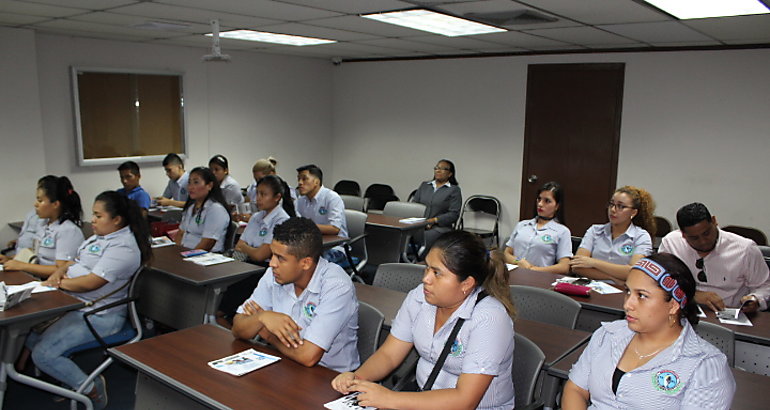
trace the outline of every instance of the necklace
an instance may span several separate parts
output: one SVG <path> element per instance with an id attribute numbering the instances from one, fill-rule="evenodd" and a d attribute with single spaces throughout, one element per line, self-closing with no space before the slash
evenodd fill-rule
<path id="1" fill-rule="evenodd" d="M 651 353 L 642 355 L 643 354 L 640 354 L 636 348 L 637 347 L 633 347 L 633 349 L 635 353 L 638 357 L 639 359 L 643 359 L 649 357 L 650 357 L 660 352 L 665 347 L 662 347 L 658 349 Z"/>

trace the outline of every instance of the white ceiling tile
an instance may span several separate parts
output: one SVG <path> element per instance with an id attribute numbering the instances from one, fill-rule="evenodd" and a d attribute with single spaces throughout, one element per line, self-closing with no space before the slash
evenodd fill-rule
<path id="1" fill-rule="evenodd" d="M 625 44 L 593 44 L 587 47 L 593 49 L 618 49 L 635 48 L 639 48 L 650 47 L 644 43 L 627 43 Z"/>
<path id="2" fill-rule="evenodd" d="M 391 38 L 383 38 L 383 39 L 360 41 L 355 44 L 363 44 L 395 49 L 402 50 L 406 50 L 430 53 L 441 51 L 445 51 L 458 50 L 458 47 L 449 47 L 433 44 L 423 43 L 401 39 Z"/>
<path id="3" fill-rule="evenodd" d="M 331 0 L 284 0 L 284 2 L 324 9 L 347 14 L 361 14 L 384 11 L 388 11 L 409 8 L 414 8 L 413 4 L 395 0 Z"/>
<path id="4" fill-rule="evenodd" d="M 665 22 L 641 23 L 597 26 L 597 27 L 623 36 L 632 39 L 644 42 L 652 43 L 671 42 L 686 42 L 711 41 L 712 39 L 684 25 L 677 21 L 667 21 Z"/>
<path id="5" fill-rule="evenodd" d="M 0 12 L 4 13 L 19 14 L 34 16 L 53 17 L 66 17 L 89 12 L 89 10 L 79 8 L 65 7 L 41 4 L 18 1 L 10 0 L 3 0 L 0 3 Z"/>
<path id="6" fill-rule="evenodd" d="M 90 22 L 95 23 L 112 25 L 120 27 L 124 27 L 131 28 L 131 26 L 149 22 L 166 22 L 174 24 L 182 24 L 187 27 L 170 30 L 168 31 L 172 33 L 205 33 L 210 32 L 210 26 L 207 24 L 194 23 L 175 20 L 152 18 L 104 12 L 95 12 L 69 18 L 69 20 Z"/>
<path id="7" fill-rule="evenodd" d="M 702 19 L 686 20 L 682 20 L 683 23 L 697 30 L 722 41 L 753 39 L 766 42 L 770 42 L 770 14 L 758 15 L 729 17 Z"/>
<path id="8" fill-rule="evenodd" d="M 356 16 L 342 16 L 303 22 L 307 24 L 359 32 L 371 34 L 376 36 L 391 37 L 405 37 L 425 34 L 424 31 L 398 26 Z"/>
<path id="9" fill-rule="evenodd" d="M 391 48 L 387 48 L 371 45 L 348 42 L 343 42 L 341 43 L 336 43 L 320 45 L 313 47 L 325 51 L 330 50 L 338 52 L 340 56 L 345 56 L 354 55 L 358 53 L 379 56 L 386 56 L 392 54 L 402 55 L 405 50 L 395 50 Z"/>
<path id="10" fill-rule="evenodd" d="M 490 0 L 486 1 L 466 2 L 455 4 L 436 6 L 439 8 L 459 16 L 463 16 L 470 13 L 489 13 L 524 10 L 534 10 L 551 17 L 557 18 L 559 20 L 551 23 L 539 23 L 505 26 L 517 29 L 529 29 L 551 27 L 568 27 L 579 26 L 579 23 L 555 16 L 545 12 L 508 0 Z"/>
<path id="11" fill-rule="evenodd" d="M 536 8 L 546 9 L 555 14 L 590 25 L 620 23 L 646 22 L 673 20 L 664 14 L 633 0 L 583 0 L 579 1 L 571 0 L 515 0 L 514 2 L 526 4 Z"/>
<path id="12" fill-rule="evenodd" d="M 284 34 L 289 34 L 336 40 L 341 41 L 345 41 L 366 40 L 380 38 L 377 36 L 356 32 L 343 30 L 339 30 L 331 28 L 298 23 L 286 23 L 284 24 L 259 26 L 259 29 L 265 31 Z"/>
<path id="13" fill-rule="evenodd" d="M 276 24 L 282 21 L 243 15 L 234 14 L 221 11 L 206 10 L 154 3 L 143 3 L 136 4 L 117 8 L 109 11 L 115 13 L 165 19 L 175 21 L 192 22 L 208 24 L 211 19 L 219 19 L 221 27 L 236 28 L 251 28 L 263 24 Z"/>
<path id="14" fill-rule="evenodd" d="M 622 44 L 629 43 L 628 39 L 588 26 L 581 27 L 528 30 L 524 32 L 537 35 L 560 41 L 576 44 L 588 46 L 596 44 Z"/>
<path id="15" fill-rule="evenodd" d="M 210 10 L 214 10 L 243 15 L 288 21 L 297 21 L 329 17 L 340 15 L 340 13 L 274 1 L 264 0 L 160 0 L 161 3 L 171 4 L 188 7 Z"/>
<path id="16" fill-rule="evenodd" d="M 715 46 L 722 45 L 722 43 L 718 41 L 714 40 L 706 40 L 702 41 L 690 41 L 674 42 L 670 42 L 652 43 L 653 46 L 662 47 L 692 47 L 711 46 Z"/>
<path id="17" fill-rule="evenodd" d="M 132 35 L 125 33 L 113 33 L 103 32 L 83 31 L 70 28 L 46 27 L 40 27 L 35 30 L 42 33 L 88 38 L 107 40 L 130 41 L 130 42 L 147 41 L 146 37 Z"/>
<path id="18" fill-rule="evenodd" d="M 406 38 L 408 40 L 438 45 L 445 47 L 478 50 L 497 49 L 501 48 L 501 44 L 487 41 L 484 41 L 476 39 L 477 36 L 451 37 L 453 38 L 439 35 L 431 35 L 429 36 L 418 36 Z"/>
<path id="19" fill-rule="evenodd" d="M 31 24 L 48 20 L 51 18 L 47 17 L 42 17 L 19 14 L 4 13 L 0 13 L 0 25 L 18 26 L 20 25 Z"/>
<path id="20" fill-rule="evenodd" d="M 166 39 L 160 39 L 153 41 L 157 43 L 179 45 L 199 47 L 209 52 L 212 44 L 211 38 L 200 35 L 196 35 L 192 36 L 184 36 Z M 220 44 L 223 54 L 227 54 L 228 50 L 238 50 L 259 48 L 260 43 L 248 42 L 226 39 L 220 39 Z"/>
<path id="21" fill-rule="evenodd" d="M 509 45 L 521 48 L 532 49 L 547 48 L 551 48 L 563 46 L 569 45 L 563 42 L 515 31 L 508 31 L 510 32 L 505 32 L 485 34 L 477 36 L 480 40 Z"/>
<path id="22" fill-rule="evenodd" d="M 32 2 L 37 3 L 53 5 L 64 5 L 68 7 L 72 7 L 93 10 L 103 10 L 123 5 L 135 3 L 142 0 L 32 0 Z"/>
<path id="23" fill-rule="evenodd" d="M 40 27 L 49 29 L 66 30 L 72 30 L 73 32 L 102 33 L 109 33 L 113 35 L 118 35 L 122 34 L 134 38 L 167 38 L 181 35 L 177 32 L 169 32 L 149 30 L 144 30 L 118 26 L 114 25 L 107 25 L 88 22 L 60 19 L 58 19 L 36 24 L 31 27 Z"/>

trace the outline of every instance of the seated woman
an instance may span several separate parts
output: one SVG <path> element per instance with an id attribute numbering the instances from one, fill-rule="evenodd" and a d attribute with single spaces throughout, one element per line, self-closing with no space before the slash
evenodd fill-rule
<path id="1" fill-rule="evenodd" d="M 23 249 L 34 249 L 36 241 L 39 241 L 39 236 L 44 230 L 44 226 L 49 222 L 45 219 L 40 218 L 37 213 L 34 206 L 27 214 L 24 219 L 18 237 L 7 244 L 7 248 L 13 248 L 16 255 Z M 37 189 L 39 189 L 46 179 L 50 179 L 55 181 L 57 177 L 52 175 L 47 175 L 37 180 Z M 4 263 L 12 258 L 0 253 L 0 264 Z"/>
<path id="2" fill-rule="evenodd" d="M 504 253 L 506 263 L 515 264 L 527 269 L 563 274 L 569 273 L 569 261 L 572 256 L 571 245 L 571 232 L 564 224 L 563 190 L 557 182 L 548 182 L 542 186 L 538 192 L 536 206 L 536 215 L 534 219 L 518 222 L 506 245 Z"/>
<path id="3" fill-rule="evenodd" d="M 231 212 L 238 213 L 238 206 L 244 202 L 244 198 L 239 184 L 229 173 L 229 169 L 228 160 L 222 155 L 216 155 L 209 160 L 209 168 L 216 178 L 217 183 L 219 184 L 228 209 Z"/>
<path id="4" fill-rule="evenodd" d="M 698 322 L 698 310 L 694 297 L 696 285 L 688 267 L 673 254 L 661 253 L 640 260 L 631 270 L 626 281 L 625 320 L 605 323 L 593 334 L 587 347 L 571 370 L 562 395 L 562 408 L 567 410 L 593 408 L 660 408 L 726 409 L 730 407 L 735 389 L 735 383 L 724 354 L 696 334 L 693 328 Z"/>
<path id="5" fill-rule="evenodd" d="M 246 199 L 251 203 L 251 212 L 257 212 L 259 208 L 256 201 L 257 197 L 257 185 L 259 180 L 268 175 L 277 175 L 276 170 L 278 163 L 276 159 L 271 156 L 265 159 L 260 159 L 256 161 L 252 168 L 252 173 L 254 180 L 246 189 Z M 295 202 L 297 198 L 297 194 L 295 189 L 290 187 L 290 198 Z M 239 220 L 248 221 L 252 214 L 241 214 Z"/>
<path id="6" fill-rule="evenodd" d="M 588 228 L 570 265 L 573 273 L 593 279 L 610 280 L 622 286 L 632 266 L 643 257 L 652 254 L 651 233 L 656 233 L 654 215 L 655 205 L 651 196 L 647 191 L 631 186 L 623 186 L 615 191 L 608 205 L 609 223 L 593 225 Z"/>
<path id="7" fill-rule="evenodd" d="M 411 408 L 444 410 L 466 408 L 493 409 L 512 409 L 514 402 L 514 388 L 511 377 L 513 353 L 513 323 L 514 307 L 510 297 L 506 270 L 500 252 L 489 254 L 481 240 L 469 232 L 453 231 L 438 237 L 426 259 L 427 265 L 422 283 L 408 294 L 392 325 L 391 332 L 381 347 L 357 370 L 340 374 L 332 382 L 332 388 L 344 394 L 355 391 L 362 392 L 357 398 L 361 406 L 395 409 Z M 375 383 L 385 377 L 406 358 L 413 346 L 420 356 L 417 367 L 417 382 L 424 392 L 395 392 Z M 437 360 L 459 318 L 466 320 L 452 344 L 451 352 L 442 366 L 434 370 Z M 433 370 L 438 374 L 432 387 L 425 384 Z"/>
<path id="8" fill-rule="evenodd" d="M 201 249 L 213 252 L 220 252 L 224 250 L 224 243 L 227 230 L 231 220 L 226 204 L 219 186 L 212 171 L 204 167 L 197 167 L 190 172 L 188 187 L 189 197 L 184 207 L 182 220 L 175 238 L 176 243 L 184 247 L 192 249 Z"/>
<path id="9" fill-rule="evenodd" d="M 82 208 L 80 198 L 67 177 L 42 178 L 36 197 L 35 208 L 38 218 L 47 219 L 47 223 L 40 225 L 37 234 L 37 263 L 27 263 L 15 260 L 7 260 L 3 265 L 5 270 L 22 270 L 46 278 L 68 262 L 74 260 L 78 249 L 84 239 L 81 227 Z"/>
<path id="10" fill-rule="evenodd" d="M 44 284 L 58 288 L 85 302 L 94 304 L 79 311 L 69 312 L 41 333 L 31 332 L 25 345 L 32 351 L 32 358 L 37 367 L 42 371 L 76 390 L 88 377 L 70 358 L 61 355 L 73 347 L 95 340 L 82 316 L 86 312 L 125 298 L 128 293 L 128 284 L 139 267 L 151 258 L 150 237 L 147 224 L 135 202 L 114 191 L 106 191 L 96 197 L 93 207 L 92 223 L 94 234 L 77 249 L 77 259 L 58 268 Z M 123 305 L 97 313 L 89 318 L 97 334 L 108 336 L 118 332 L 125 324 L 127 308 Z M 101 376 L 85 389 L 97 408 L 104 408 L 107 399 L 105 379 Z"/>
<path id="11" fill-rule="evenodd" d="M 458 218 L 462 205 L 462 194 L 456 176 L 454 163 L 446 159 L 441 159 L 434 168 L 434 180 L 423 182 L 417 189 L 412 201 L 418 203 L 424 204 L 426 208 L 424 216 L 428 219 L 428 224 L 425 228 L 424 234 L 425 252 L 429 251 L 432 245 L 441 234 L 452 230 Z"/>

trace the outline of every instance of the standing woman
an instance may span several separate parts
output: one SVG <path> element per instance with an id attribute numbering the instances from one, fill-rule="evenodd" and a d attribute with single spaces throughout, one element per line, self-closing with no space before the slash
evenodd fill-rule
<path id="1" fill-rule="evenodd" d="M 94 304 L 80 310 L 67 313 L 41 333 L 30 333 L 26 345 L 32 352 L 32 359 L 39 369 L 76 390 L 88 377 L 69 357 L 62 355 L 70 348 L 96 340 L 83 319 L 84 312 L 99 308 L 127 297 L 128 285 L 133 275 L 151 256 L 148 228 L 139 208 L 135 202 L 114 191 L 106 191 L 96 197 L 93 207 L 92 223 L 94 234 L 77 249 L 77 258 L 59 267 L 44 284 L 58 288 L 85 302 L 90 302 Z M 123 304 L 97 313 L 89 318 L 95 331 L 102 336 L 109 336 L 119 331 L 125 324 L 127 308 Z M 107 401 L 105 378 L 101 376 L 83 390 L 93 400 L 96 409 L 104 408 Z"/>
<path id="2" fill-rule="evenodd" d="M 224 243 L 227 230 L 231 220 L 222 192 L 214 175 L 209 168 L 197 167 L 190 172 L 188 187 L 189 198 L 184 207 L 182 220 L 175 240 L 177 244 L 190 249 L 201 249 L 213 252 L 221 252 L 224 248 Z"/>
<path id="3" fill-rule="evenodd" d="M 563 190 L 557 182 L 548 182 L 542 186 L 538 192 L 536 206 L 536 215 L 534 219 L 521 221 L 517 224 L 506 245 L 504 254 L 506 263 L 516 264 L 526 269 L 563 274 L 569 273 L 569 261 L 572 256 L 571 247 L 571 231 L 563 224 L 564 218 Z"/>
<path id="4" fill-rule="evenodd" d="M 594 408 L 651 408 L 726 409 L 730 407 L 735 390 L 735 383 L 725 355 L 712 345 L 698 336 L 692 327 L 698 324 L 698 308 L 694 299 L 695 283 L 689 268 L 673 254 L 661 253 L 640 260 L 631 270 L 626 281 L 625 319 L 606 323 L 593 334 L 587 347 L 571 370 L 562 395 L 562 408 L 566 410 Z"/>
<path id="5" fill-rule="evenodd" d="M 42 179 L 36 195 L 35 209 L 38 217 L 42 219 L 47 219 L 47 223 L 41 226 L 42 230 L 37 233 L 39 241 L 37 252 L 37 263 L 26 263 L 14 260 L 4 262 L 4 270 L 22 270 L 43 277 L 48 277 L 59 268 L 75 258 L 78 248 L 84 240 L 81 225 L 82 208 L 80 198 L 67 177 L 63 176 Z"/>
<path id="6" fill-rule="evenodd" d="M 630 268 L 643 257 L 652 254 L 651 234 L 656 232 L 654 216 L 655 204 L 650 194 L 645 190 L 631 186 L 623 186 L 614 192 L 608 204 L 609 223 L 594 225 L 588 228 L 574 257 L 570 264 L 573 272 L 592 279 L 611 280 L 620 285 L 627 279 Z"/>
<path id="7" fill-rule="evenodd" d="M 483 242 L 473 234 L 461 231 L 453 231 L 438 237 L 426 259 L 427 264 L 422 284 L 410 291 L 392 324 L 391 332 L 381 347 L 357 370 L 340 374 L 332 382 L 332 388 L 344 394 L 354 391 L 362 392 L 357 398 L 361 406 L 395 409 L 512 409 L 514 404 L 514 388 L 511 375 L 512 370 L 514 329 L 512 320 L 515 310 L 510 297 L 507 274 L 502 255 L 498 252 L 488 253 Z M 418 384 L 424 392 L 395 392 L 375 383 L 385 377 L 407 357 L 413 346 L 419 355 L 416 375 Z M 451 345 L 451 351 L 442 366 L 435 370 L 436 362 L 459 318 L 465 320 Z M 436 370 L 438 375 L 432 386 L 426 386 L 429 374 Z"/>
<path id="8" fill-rule="evenodd" d="M 458 218 L 462 204 L 462 194 L 456 177 L 455 167 L 452 161 L 445 159 L 441 159 L 434 168 L 434 180 L 423 182 L 418 188 L 413 199 L 414 202 L 426 205 L 426 210 L 424 215 L 428 222 L 424 232 L 425 252 L 428 252 L 435 241 L 441 234 L 452 230 L 454 225 Z"/>
<path id="9" fill-rule="evenodd" d="M 229 173 L 229 169 L 228 160 L 222 155 L 216 155 L 209 160 L 209 167 L 211 171 L 215 176 L 218 184 L 219 184 L 226 203 L 231 212 L 238 212 L 238 205 L 242 204 L 244 200 L 240 185 Z"/>

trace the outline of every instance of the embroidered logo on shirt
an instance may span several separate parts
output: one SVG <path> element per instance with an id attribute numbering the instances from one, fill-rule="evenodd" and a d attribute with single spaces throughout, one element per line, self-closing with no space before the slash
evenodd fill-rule
<path id="1" fill-rule="evenodd" d="M 624 245 L 619 248 L 619 249 L 622 254 L 627 255 L 631 255 L 634 249 L 634 247 L 630 245 Z"/>
<path id="2" fill-rule="evenodd" d="M 328 211 L 325 207 L 320 207 L 318 212 L 319 212 L 320 215 L 325 215 L 329 212 Z"/>
<path id="3" fill-rule="evenodd" d="M 47 237 L 43 240 L 42 245 L 42 246 L 46 247 L 50 247 L 54 245 L 54 241 L 53 238 L 49 237 Z"/>
<path id="4" fill-rule="evenodd" d="M 450 351 L 450 355 L 454 357 L 457 357 L 461 355 L 464 349 L 464 348 L 463 344 L 458 340 L 460 339 L 456 339 L 452 345 Z"/>
<path id="5" fill-rule="evenodd" d="M 550 234 L 546 234 L 541 237 L 542 242 L 549 244 L 554 242 L 553 238 Z"/>
<path id="6" fill-rule="evenodd" d="M 680 391 L 682 387 L 681 381 L 677 373 L 671 370 L 662 370 L 653 374 L 652 381 L 653 385 L 656 389 L 665 393 L 673 395 Z"/>
<path id="7" fill-rule="evenodd" d="M 303 311 L 306 316 L 311 319 L 315 316 L 315 313 L 317 306 L 316 304 L 312 302 L 308 302 L 304 307 Z"/>
<path id="8" fill-rule="evenodd" d="M 268 232 L 267 229 L 261 229 L 259 232 L 259 236 L 264 237 L 262 236 L 266 236 Z"/>
<path id="9" fill-rule="evenodd" d="M 88 250 L 91 253 L 98 253 L 101 249 L 99 245 L 94 244 L 89 247 Z"/>

